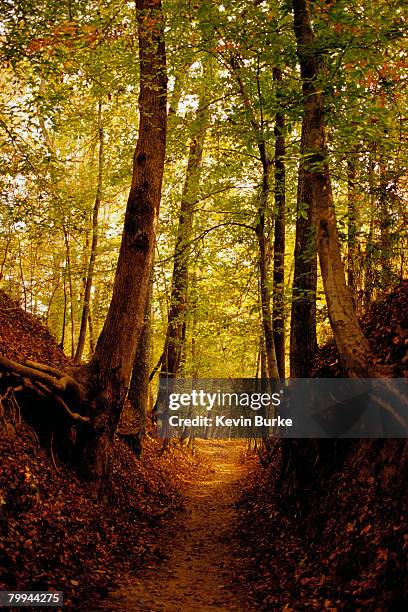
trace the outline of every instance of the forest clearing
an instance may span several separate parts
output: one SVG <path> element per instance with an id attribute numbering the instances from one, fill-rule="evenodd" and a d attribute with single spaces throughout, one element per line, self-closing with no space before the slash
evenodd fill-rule
<path id="1" fill-rule="evenodd" d="M 0 196 L 0 607 L 41 602 L 12 592 L 64 593 L 60 609 L 144 611 L 243 610 L 401 610 L 407 608 L 408 410 L 408 285 L 407 270 L 408 82 L 407 5 L 401 0 L 373 4 L 365 0 L 228 1 L 218 5 L 201 0 L 0 1 Z M 246 402 L 238 405 L 237 389 L 247 385 Z M 239 428 L 252 423 L 251 410 L 261 433 Z M 224 395 L 237 402 L 221 415 Z"/>

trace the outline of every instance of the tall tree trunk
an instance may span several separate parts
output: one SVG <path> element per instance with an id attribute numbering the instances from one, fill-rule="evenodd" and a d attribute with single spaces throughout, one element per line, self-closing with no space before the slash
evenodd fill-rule
<path id="1" fill-rule="evenodd" d="M 232 59 L 231 64 L 232 71 L 237 81 L 239 89 L 249 121 L 255 135 L 262 166 L 262 181 L 257 218 L 258 220 L 255 229 L 258 241 L 259 251 L 260 291 L 262 324 L 264 332 L 267 360 L 268 378 L 279 378 L 274 339 L 271 305 L 269 265 L 268 240 L 265 229 L 265 220 L 270 190 L 270 171 L 271 163 L 262 124 L 258 122 L 254 110 L 240 74 L 239 66 L 236 60 Z"/>
<path id="2" fill-rule="evenodd" d="M 86 377 L 91 375 L 91 383 L 87 382 L 92 428 L 83 431 L 81 464 L 82 474 L 89 481 L 96 492 L 103 495 L 103 487 L 110 470 L 110 448 L 126 395 L 140 335 L 143 327 L 146 303 L 148 295 L 161 194 L 165 155 L 167 112 L 166 105 L 167 82 L 163 19 L 160 0 L 136 0 L 140 67 L 139 118 L 139 136 L 134 156 L 132 181 L 126 209 L 124 227 L 110 307 L 90 365 L 84 368 Z"/>
<path id="3" fill-rule="evenodd" d="M 80 330 L 77 347 L 74 360 L 77 365 L 81 361 L 85 345 L 87 325 L 90 314 L 90 306 L 96 256 L 98 244 L 98 218 L 102 195 L 103 179 L 104 143 L 104 136 L 102 116 L 102 101 L 98 101 L 97 116 L 98 142 L 98 172 L 96 193 L 92 216 L 92 233 L 91 248 L 85 286 Z"/>
<path id="4" fill-rule="evenodd" d="M 375 167 L 374 161 L 374 157 L 376 150 L 376 146 L 374 146 L 373 151 L 369 153 L 368 162 L 368 167 L 367 171 L 368 175 L 369 199 L 369 224 L 363 261 L 363 277 L 362 306 L 365 311 L 370 305 L 373 297 L 374 279 L 374 265 L 373 258 L 374 236 L 374 220 L 376 208 L 376 196 L 375 175 L 374 171 Z"/>
<path id="5" fill-rule="evenodd" d="M 258 212 L 258 222 L 256 226 L 256 234 L 258 239 L 259 253 L 260 289 L 262 325 L 264 333 L 268 378 L 275 379 L 279 378 L 279 374 L 276 356 L 272 323 L 271 306 L 271 302 L 269 286 L 269 259 L 267 247 L 267 239 L 265 231 L 265 214 L 269 190 L 269 161 L 263 165 L 263 179 L 260 206 Z"/>
<path id="6" fill-rule="evenodd" d="M 264 380 L 267 378 L 267 359 L 265 347 L 265 339 L 264 334 L 263 332 L 260 336 L 260 371 L 261 379 Z"/>
<path id="7" fill-rule="evenodd" d="M 292 292 L 290 346 L 290 378 L 306 378 L 310 376 L 313 358 L 317 348 L 316 325 L 317 258 L 315 232 L 315 224 L 313 210 L 313 196 L 310 175 L 305 172 L 305 161 L 302 156 L 299 164 L 298 177 L 296 230 L 294 258 L 294 272 Z M 301 152 L 304 151 L 305 135 L 305 125 L 302 125 Z"/>
<path id="8" fill-rule="evenodd" d="M 348 188 L 347 201 L 348 205 L 347 210 L 347 282 L 355 307 L 358 306 L 358 288 L 357 276 L 359 264 L 357 260 L 358 256 L 357 229 L 357 202 L 356 179 L 356 162 L 354 157 L 347 160 L 347 178 Z"/>
<path id="9" fill-rule="evenodd" d="M 59 347 L 63 350 L 64 350 L 65 342 L 66 324 L 67 312 L 67 298 L 66 275 L 66 265 L 64 266 L 63 275 L 63 294 L 64 300 L 62 325 L 61 338 L 59 345 Z"/>
<path id="10" fill-rule="evenodd" d="M 75 325 L 74 302 L 74 294 L 72 276 L 72 268 L 71 251 L 70 236 L 69 231 L 66 227 L 64 221 L 63 226 L 63 231 L 66 254 L 66 263 L 68 282 L 70 305 L 70 326 L 71 348 L 71 357 L 74 358 L 75 348 Z"/>
<path id="11" fill-rule="evenodd" d="M 9 251 L 9 249 L 11 241 L 11 236 L 12 236 L 11 232 L 11 228 L 9 226 L 8 231 L 6 245 L 5 249 L 0 268 L 0 283 L 2 279 Z"/>
<path id="12" fill-rule="evenodd" d="M 94 327 L 92 311 L 92 310 L 90 306 L 88 316 L 89 338 L 90 352 L 90 356 L 92 357 L 95 351 L 95 344 Z"/>
<path id="13" fill-rule="evenodd" d="M 380 261 L 379 284 L 382 290 L 387 289 L 390 285 L 390 280 L 392 276 L 391 257 L 391 238 L 390 233 L 391 225 L 390 208 L 391 208 L 389 199 L 390 195 L 388 191 L 387 169 L 386 164 L 383 158 L 380 163 L 379 210 L 380 248 Z"/>
<path id="14" fill-rule="evenodd" d="M 208 86 L 204 74 L 199 104 L 192 127 L 186 174 L 181 200 L 178 229 L 175 247 L 170 305 L 161 371 L 161 376 L 168 377 L 176 377 L 180 367 L 183 351 L 188 305 L 189 269 L 194 213 L 200 181 L 203 152 L 208 122 Z"/>
<path id="15" fill-rule="evenodd" d="M 355 377 L 365 377 L 376 374 L 372 362 L 368 342 L 361 331 L 346 282 L 342 261 L 333 200 L 331 180 L 327 157 L 323 100 L 321 87 L 317 82 L 320 73 L 314 34 L 311 23 L 309 0 L 293 0 L 294 20 L 294 29 L 297 42 L 297 50 L 301 71 L 304 109 L 303 122 L 305 129 L 305 139 L 302 153 L 308 155 L 304 170 L 311 182 L 313 195 L 313 208 L 316 214 L 317 246 L 329 317 L 336 343 L 342 363 L 349 375 Z"/>
<path id="16" fill-rule="evenodd" d="M 279 108 L 275 116 L 274 134 L 275 138 L 275 183 L 274 187 L 275 205 L 274 254 L 273 283 L 274 290 L 272 315 L 273 321 L 274 341 L 278 368 L 280 378 L 285 379 L 285 333 L 284 300 L 285 254 L 285 226 L 286 204 L 285 155 L 286 151 L 285 138 L 285 117 Z M 278 90 L 281 85 L 282 73 L 280 68 L 276 67 L 273 70 L 273 79 Z"/>

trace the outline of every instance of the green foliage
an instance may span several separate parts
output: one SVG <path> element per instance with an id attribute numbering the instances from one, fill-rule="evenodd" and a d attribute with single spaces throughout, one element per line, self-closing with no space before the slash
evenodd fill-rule
<path id="1" fill-rule="evenodd" d="M 65 329 L 65 346 L 69 351 L 70 311 L 74 312 L 74 337 L 78 333 L 83 284 L 90 247 L 91 216 L 97 184 L 97 104 L 101 100 L 106 144 L 98 250 L 92 299 L 94 338 L 100 331 L 110 298 L 138 127 L 138 60 L 133 3 L 110 1 L 91 2 L 24 1 L 3 0 L 0 97 L 1 222 L 0 245 L 1 283 L 35 313 L 43 316 L 60 341 Z M 261 330 L 258 291 L 258 255 L 255 232 L 262 170 L 253 119 L 258 124 L 273 159 L 275 114 L 279 110 L 285 113 L 286 129 L 287 214 L 285 308 L 289 320 L 296 213 L 306 219 L 306 208 L 296 201 L 302 102 L 290 3 L 228 1 L 222 5 L 204 1 L 167 0 L 165 6 L 170 106 L 167 158 L 156 256 L 154 298 L 154 360 L 161 355 L 167 319 L 172 263 L 182 187 L 185 176 L 190 134 L 201 127 L 193 124 L 200 89 L 204 83 L 210 92 L 208 132 L 201 179 L 197 193 L 191 266 L 185 373 L 218 376 L 255 375 Z M 324 64 L 320 86 L 324 93 L 329 140 L 329 152 L 343 252 L 346 260 L 348 238 L 349 162 L 354 162 L 357 221 L 352 236 L 358 243 L 359 264 L 364 271 L 358 292 L 387 286 L 405 272 L 404 202 L 407 189 L 407 83 L 406 3 L 399 0 L 376 3 L 340 0 L 330 4 L 319 0 L 312 4 L 318 56 Z M 328 325 L 324 300 L 318 299 L 319 331 L 325 336 Z M 273 238 L 274 204 L 271 193 L 266 221 L 268 237 Z M 284 76 L 278 90 L 271 72 L 279 66 Z M 237 79 L 238 74 L 252 110 L 252 120 Z M 211 64 L 204 78 L 204 62 Z"/>

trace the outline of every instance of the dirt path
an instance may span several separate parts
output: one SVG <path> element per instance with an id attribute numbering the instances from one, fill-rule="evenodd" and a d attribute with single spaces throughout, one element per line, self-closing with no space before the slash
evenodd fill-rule
<path id="1" fill-rule="evenodd" d="M 106 599 L 100 610 L 114 610 L 118 612 L 149 611 L 172 612 L 255 610 L 245 598 L 245 587 L 235 561 L 237 545 L 233 529 L 235 514 L 234 502 L 237 495 L 237 484 L 243 471 L 240 457 L 243 447 L 229 442 L 202 442 L 199 449 L 206 455 L 210 470 L 194 482 L 189 492 L 185 510 L 166 528 L 158 543 L 161 552 L 165 560 L 156 568 L 145 569 Z"/>

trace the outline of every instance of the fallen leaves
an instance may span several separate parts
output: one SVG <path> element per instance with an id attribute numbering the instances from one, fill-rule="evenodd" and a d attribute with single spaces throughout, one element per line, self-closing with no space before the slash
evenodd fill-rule
<path id="1" fill-rule="evenodd" d="M 313 440 L 291 441 L 290 460 L 282 476 L 282 447 L 277 443 L 267 450 L 262 466 L 255 467 L 244 487 L 240 504 L 240 532 L 247 551 L 241 562 L 249 567 L 249 589 L 259 602 L 259 610 L 394 610 L 406 608 L 408 531 L 408 465 L 407 440 L 330 440 L 318 442 Z M 363 329 L 368 336 L 379 363 L 394 366 L 395 376 L 407 376 L 408 322 L 408 281 L 374 304 L 362 321 Z M 315 376 L 339 377 L 343 375 L 335 345 L 332 341 L 320 349 L 315 364 Z"/>
<path id="2" fill-rule="evenodd" d="M 16 436 L 12 439 L 0 435 L 0 589 L 63 590 L 66 606 L 72 605 L 81 594 L 101 592 L 123 572 L 133 572 L 152 557 L 149 543 L 152 531 L 162 520 L 181 506 L 183 485 L 197 466 L 191 456 L 173 449 L 168 454 L 160 454 L 161 442 L 148 436 L 142 461 L 138 460 L 124 443 L 116 438 L 113 450 L 113 474 L 112 491 L 114 503 L 107 507 L 93 501 L 89 496 L 86 486 L 79 482 L 71 470 L 61 463 L 56 470 L 48 453 L 39 446 L 37 438 L 30 427 L 23 422 L 15 426 Z M 19 361 L 31 359 L 57 367 L 70 366 L 70 361 L 59 348 L 51 335 L 36 318 L 25 312 L 4 293 L 0 290 L 0 353 Z M 177 472 L 173 469 L 177 459 Z"/>
<path id="3" fill-rule="evenodd" d="M 394 367 L 394 377 L 408 377 L 408 281 L 405 280 L 397 287 L 378 300 L 374 302 L 368 311 L 360 320 L 363 331 L 369 340 L 373 353 L 377 358 L 377 364 Z M 344 375 L 338 356 L 338 352 L 333 339 L 319 349 L 314 364 L 313 377 L 340 377 Z"/>

